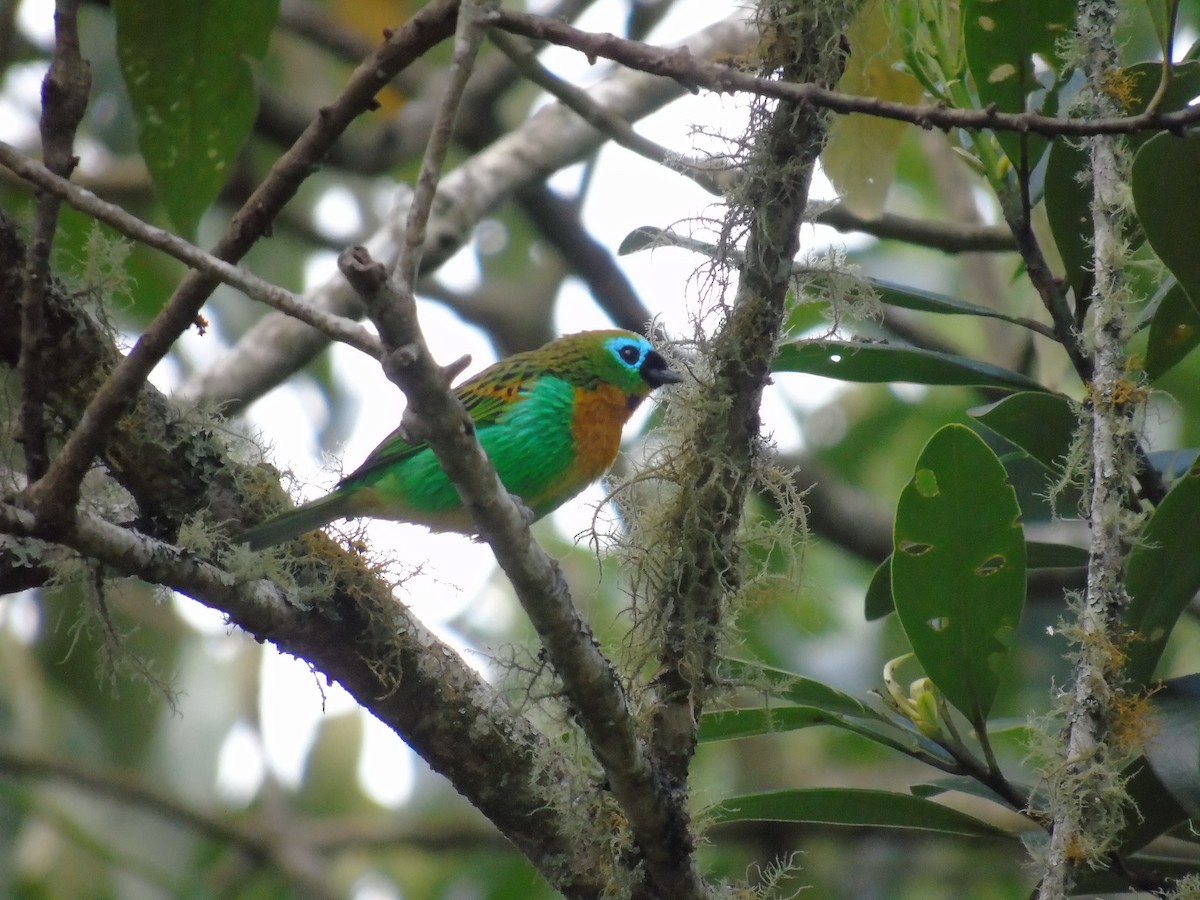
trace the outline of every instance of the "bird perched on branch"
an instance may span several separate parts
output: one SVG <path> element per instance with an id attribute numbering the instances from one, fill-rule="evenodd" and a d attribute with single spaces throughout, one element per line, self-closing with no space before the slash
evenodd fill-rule
<path id="1" fill-rule="evenodd" d="M 644 337 L 622 329 L 584 332 L 562 337 L 536 350 L 518 353 L 494 364 L 457 388 L 455 393 L 473 419 L 481 445 L 495 467 L 502 484 L 540 519 L 600 477 L 612 465 L 618 450 L 622 428 L 636 408 L 655 388 L 682 380 Z M 257 550 L 279 543 L 342 518 L 368 516 L 423 524 L 436 531 L 470 532 L 474 526 L 455 489 L 426 443 L 411 441 L 402 427 L 382 441 L 359 468 L 343 479 L 331 493 L 247 530 L 238 540 Z"/>

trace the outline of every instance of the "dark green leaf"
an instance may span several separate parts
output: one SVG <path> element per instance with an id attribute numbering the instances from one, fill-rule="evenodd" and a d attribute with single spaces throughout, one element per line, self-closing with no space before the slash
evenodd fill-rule
<path id="1" fill-rule="evenodd" d="M 927 831 L 970 836 L 1009 836 L 1003 830 L 958 811 L 919 797 L 883 791 L 835 788 L 789 790 L 740 796 L 728 799 L 710 813 L 714 822 L 753 821 L 777 821 L 813 824 L 858 826 Z"/>
<path id="2" fill-rule="evenodd" d="M 939 690 L 977 727 L 982 727 L 999 686 L 994 657 L 1004 653 L 1020 615 L 1025 596 L 1026 550 L 1017 497 L 998 458 L 974 432 L 962 425 L 947 425 L 935 433 L 920 456 L 913 477 L 901 495 L 896 515 L 892 561 L 892 591 L 898 615 L 918 660 Z"/>
<path id="3" fill-rule="evenodd" d="M 758 707 L 705 712 L 700 718 L 697 736 L 699 744 L 794 730 L 821 724 L 829 724 L 834 716 L 825 710 L 803 706 L 787 706 L 770 708 Z"/>
<path id="4" fill-rule="evenodd" d="M 1089 159 L 1086 149 L 1076 141 L 1060 138 L 1053 142 L 1048 156 L 1044 184 L 1045 209 L 1050 230 L 1063 263 L 1067 281 L 1073 289 L 1077 304 L 1088 292 L 1087 285 L 1093 267 L 1092 250 L 1094 231 L 1091 209 L 1092 193 L 1090 183 L 1084 176 L 1089 170 Z"/>
<path id="5" fill-rule="evenodd" d="M 1176 278 L 1195 307 L 1200 299 L 1200 254 L 1196 253 L 1193 232 L 1196 210 L 1200 204 L 1200 139 L 1177 137 L 1168 133 L 1162 133 L 1147 141 L 1137 153 L 1133 166 L 1132 187 L 1139 221 L 1152 248 Z"/>
<path id="6" fill-rule="evenodd" d="M 1126 584 L 1131 599 L 1125 617 L 1126 624 L 1136 637 L 1127 648 L 1126 674 L 1135 685 L 1149 682 L 1176 621 L 1200 587 L 1200 493 L 1200 465 L 1194 464 L 1184 477 L 1170 490 L 1146 524 L 1129 558 Z"/>
<path id="7" fill-rule="evenodd" d="M 965 385 L 991 387 L 1009 390 L 1046 390 L 1035 381 L 1019 373 L 986 363 L 951 354 L 896 345 L 828 340 L 792 342 L 781 347 L 772 368 L 778 372 L 803 372 L 847 381 L 876 383 L 905 382 L 933 385 Z"/>
<path id="8" fill-rule="evenodd" d="M 889 555 L 875 570 L 867 590 L 865 600 L 865 617 L 867 621 L 874 621 L 882 618 L 892 613 L 895 608 L 892 596 L 891 579 L 891 556 Z"/>
<path id="9" fill-rule="evenodd" d="M 915 797 L 930 798 L 949 792 L 956 792 L 971 795 L 1010 807 L 1010 803 L 991 789 L 974 778 L 966 776 L 949 776 L 924 783 L 911 786 L 910 790 Z M 1028 786 L 1016 785 L 1027 797 L 1031 790 Z"/>
<path id="10" fill-rule="evenodd" d="M 230 175 L 236 156 L 252 128 L 257 106 L 255 87 L 247 56 L 262 57 L 278 12 L 278 0 L 248 3 L 237 0 L 210 0 L 193 3 L 163 3 L 152 0 L 114 0 L 118 57 L 137 121 L 140 149 L 163 202 L 175 224 L 186 233 L 193 233 L 202 213 L 211 204 Z"/>
<path id="11" fill-rule="evenodd" d="M 1074 406 L 1066 397 L 1041 391 L 1017 393 L 989 405 L 970 410 L 969 414 L 988 428 L 1019 447 L 1048 469 L 1057 473 L 1068 453 L 1079 425 Z"/>
<path id="12" fill-rule="evenodd" d="M 1090 556 L 1085 548 L 1069 545 L 1029 541 L 1026 546 L 1026 569 L 1045 568 L 1069 568 L 1087 566 Z"/>
<path id="13" fill-rule="evenodd" d="M 880 719 L 881 715 L 852 696 L 815 680 L 776 668 L 750 661 L 727 658 L 720 661 L 718 669 L 719 677 L 735 681 L 750 689 L 762 691 L 767 694 L 785 699 L 799 706 L 809 706 L 842 715 Z"/>
<path id="14" fill-rule="evenodd" d="M 1093 227 L 1091 213 L 1092 193 L 1088 176 L 1089 166 L 1087 150 L 1079 142 L 1064 138 L 1054 140 L 1049 154 L 1045 176 L 1045 202 L 1048 221 L 1068 279 L 1077 300 L 1085 293 L 1092 266 Z M 1161 80 L 1161 66 L 1157 63 L 1139 63 L 1122 71 L 1122 83 L 1129 85 L 1131 94 L 1125 114 L 1135 115 L 1145 111 Z M 1200 63 L 1186 62 L 1172 66 L 1172 80 L 1161 101 L 1160 109 L 1167 111 L 1183 109 L 1200 93 Z M 1136 150 L 1151 136 L 1147 133 L 1130 136 L 1131 147 Z"/>
<path id="15" fill-rule="evenodd" d="M 1150 698 L 1153 714 L 1153 727 L 1145 744 L 1146 758 L 1155 775 L 1171 796 L 1192 819 L 1200 818 L 1200 673 L 1165 682 Z"/>
<path id="16" fill-rule="evenodd" d="M 1132 853 L 1189 818 L 1188 814 L 1175 800 L 1168 789 L 1159 779 L 1143 757 L 1139 757 L 1124 770 L 1124 786 L 1139 815 L 1129 817 L 1122 832 L 1120 852 L 1124 854 Z M 1195 742 L 1196 736 L 1192 734 L 1191 741 Z M 1179 739 L 1188 740 L 1184 734 Z M 1168 724 L 1160 720 L 1158 724 Z"/>
<path id="17" fill-rule="evenodd" d="M 1200 342 L 1200 312 L 1182 286 L 1177 281 L 1166 293 L 1155 311 L 1151 322 L 1147 347 L 1145 368 L 1149 378 L 1155 381 L 1187 356 Z"/>
<path id="18" fill-rule="evenodd" d="M 665 233 L 663 229 L 652 226 L 639 226 L 631 231 L 620 243 L 617 251 L 618 255 L 627 255 L 657 246 L 661 238 Z"/>
<path id="19" fill-rule="evenodd" d="M 1027 109 L 1030 94 L 1042 87 L 1036 77 L 1034 56 L 1038 57 L 1057 73 L 1061 65 L 1060 45 L 1074 26 L 1076 11 L 1075 0 L 968 0 L 963 7 L 963 36 L 968 65 L 981 102 L 985 106 L 993 104 L 999 111 L 1019 113 Z M 1044 138 L 1012 132 L 997 133 L 997 140 L 1015 166 L 1020 167 L 1023 154 L 1027 157 L 1029 170 L 1033 168 L 1047 146 Z"/>
<path id="20" fill-rule="evenodd" d="M 876 291 L 880 300 L 884 304 L 917 311 L 948 315 L 969 315 L 994 318 L 1015 324 L 1024 324 L 1019 318 L 1007 315 L 994 309 L 942 294 L 878 279 L 869 279 L 869 282 Z"/>

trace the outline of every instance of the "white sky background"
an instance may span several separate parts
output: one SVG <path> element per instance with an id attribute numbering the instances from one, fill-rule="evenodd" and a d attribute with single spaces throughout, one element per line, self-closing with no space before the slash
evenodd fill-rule
<path id="1" fill-rule="evenodd" d="M 279 779 L 294 785 L 301 776 L 309 746 L 323 715 L 337 715 L 355 706 L 339 687 L 321 687 L 306 665 L 267 648 L 261 673 L 261 746 L 252 728 L 235 728 L 219 758 L 218 790 L 233 803 L 251 798 L 267 767 Z M 495 564 L 489 549 L 456 535 L 430 535 L 421 527 L 373 521 L 370 530 L 373 546 L 423 570 L 403 587 L 399 598 L 427 625 L 488 676 L 486 659 L 468 648 L 451 623 L 468 609 L 475 622 L 485 617 L 499 629 L 520 612 L 485 588 Z M 585 224 L 596 238 L 614 249 L 635 226 L 664 226 L 712 210 L 713 198 L 688 180 L 620 148 L 609 146 L 598 157 L 584 209 Z M 247 418 L 276 447 L 275 465 L 295 471 L 310 498 L 324 493 L 337 479 L 337 469 L 319 457 L 316 439 L 325 405 L 314 387 L 298 377 L 252 405 Z M 357 424 L 338 454 L 345 472 L 354 469 L 399 421 L 402 399 L 372 359 L 342 345 L 333 346 L 336 375 L 359 401 Z M 699 302 L 692 276 L 701 259 L 685 250 L 667 248 L 620 258 L 620 264 L 640 295 L 670 333 L 687 337 Z M 690 130 L 699 123 L 736 137 L 744 123 L 744 101 L 703 93 L 684 98 L 636 125 L 638 132 L 682 153 L 695 154 Z M 415 757 L 392 732 L 368 716 L 360 773 L 364 788 L 381 803 L 401 803 L 413 787 Z M 784 449 L 800 444 L 795 407 L 811 409 L 829 398 L 829 381 L 788 377 L 768 392 L 763 413 L 768 429 Z M 26 66 L 14 69 L 0 88 L 0 139 L 28 146 L 36 125 L 42 70 Z M 446 361 L 471 352 L 474 373 L 495 359 L 486 337 L 437 305 L 422 304 L 422 326 L 435 355 Z M 654 43 L 674 43 L 737 8 L 736 3 L 680 2 L 648 39 Z M 555 327 L 561 333 L 612 325 L 578 281 L 568 281 L 558 299 Z M 580 53 L 552 47 L 540 56 L 545 66 L 565 79 L 586 86 L 611 69 L 606 65 L 590 66 Z M 570 538 L 587 530 L 603 492 L 594 486 L 551 517 L 549 525 Z M 48 46 L 53 37 L 52 0 L 24 0 L 18 24 L 29 38 Z M 620 33 L 628 9 L 627 1 L 597 2 L 577 24 L 580 28 Z M 217 641 L 229 632 L 220 616 L 182 596 L 176 606 L 188 621 Z M 440 270 L 447 282 L 469 288 L 479 277 L 474 248 L 466 248 Z M 318 208 L 319 226 L 335 234 L 355 212 L 345 209 L 345 198 L 333 190 Z M 217 358 L 222 350 L 214 328 L 203 339 L 189 331 L 180 350 L 197 364 Z M 836 238 L 826 229 L 805 227 L 804 250 L 820 249 Z M 556 175 L 551 185 L 569 196 L 578 188 L 579 168 Z M 335 265 L 331 254 L 314 260 L 309 272 L 310 283 L 319 283 Z M 178 370 L 166 364 L 155 373 L 154 382 L 167 392 L 178 383 Z M 821 177 L 815 193 L 827 199 L 833 192 Z M 395 403 L 394 412 L 379 414 L 380 404 Z"/>

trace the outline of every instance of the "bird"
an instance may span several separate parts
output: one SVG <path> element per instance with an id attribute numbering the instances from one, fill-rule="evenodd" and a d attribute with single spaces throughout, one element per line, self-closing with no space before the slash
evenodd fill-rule
<path id="1" fill-rule="evenodd" d="M 603 475 L 616 459 L 623 427 L 634 411 L 657 388 L 683 380 L 645 337 L 630 331 L 615 329 L 580 332 L 561 337 L 535 350 L 516 353 L 489 366 L 454 390 L 473 420 L 480 443 L 495 468 L 502 484 L 532 512 L 534 521 L 551 512 Z M 385 438 L 358 468 L 342 479 L 330 493 L 243 531 L 238 540 L 256 551 L 281 543 L 342 518 L 369 517 L 416 523 L 435 531 L 474 532 L 474 526 L 457 493 L 427 443 L 411 439 L 402 425 Z"/>

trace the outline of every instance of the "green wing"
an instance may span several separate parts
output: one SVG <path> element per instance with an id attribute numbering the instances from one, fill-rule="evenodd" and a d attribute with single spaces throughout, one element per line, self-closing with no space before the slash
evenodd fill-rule
<path id="1" fill-rule="evenodd" d="M 468 411 L 477 429 L 482 430 L 495 423 L 512 404 L 519 402 L 527 392 L 536 376 L 536 365 L 531 353 L 520 353 L 496 363 L 462 384 L 455 391 L 456 396 Z M 357 481 L 379 470 L 415 456 L 428 448 L 427 442 L 411 442 L 404 437 L 401 428 L 397 428 L 377 446 L 354 472 L 342 479 L 340 486 Z"/>

